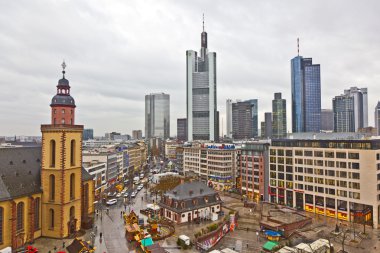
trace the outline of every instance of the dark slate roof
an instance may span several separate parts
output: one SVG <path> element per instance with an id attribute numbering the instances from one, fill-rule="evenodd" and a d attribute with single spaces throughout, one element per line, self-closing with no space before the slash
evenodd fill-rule
<path id="1" fill-rule="evenodd" d="M 69 81 L 64 77 L 58 81 L 58 86 L 69 86 Z"/>
<path id="2" fill-rule="evenodd" d="M 56 94 L 52 99 L 51 105 L 62 105 L 71 106 L 75 107 L 75 102 L 73 98 L 69 95 L 62 95 Z"/>
<path id="3" fill-rule="evenodd" d="M 21 147 L 19 148 L 0 148 L 0 201 L 19 197 L 41 192 L 41 183 L 40 179 L 41 163 L 41 147 Z"/>
<path id="4" fill-rule="evenodd" d="M 215 190 L 209 187 L 205 184 L 201 182 L 195 181 L 193 182 L 189 182 L 182 184 L 179 185 L 172 190 L 166 193 L 165 196 L 169 197 L 170 198 L 178 200 L 191 199 L 195 197 L 199 197 L 204 196 L 211 195 L 216 193 Z"/>
<path id="5" fill-rule="evenodd" d="M 93 180 L 94 178 L 94 176 L 92 175 L 90 175 L 90 173 L 82 167 L 82 181 L 86 181 Z"/>

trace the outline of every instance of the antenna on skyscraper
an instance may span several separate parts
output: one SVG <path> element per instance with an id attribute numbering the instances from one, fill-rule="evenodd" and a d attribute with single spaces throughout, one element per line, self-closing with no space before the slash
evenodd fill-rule
<path id="1" fill-rule="evenodd" d="M 297 38 L 297 47 L 298 57 L 299 55 L 299 38 Z"/>
<path id="2" fill-rule="evenodd" d="M 204 12 L 203 14 L 203 33 L 204 31 Z"/>

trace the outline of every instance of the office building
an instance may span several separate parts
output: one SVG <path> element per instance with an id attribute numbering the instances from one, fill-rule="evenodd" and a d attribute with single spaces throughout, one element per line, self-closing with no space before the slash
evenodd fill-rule
<path id="1" fill-rule="evenodd" d="M 380 100 L 375 108 L 375 124 L 377 131 L 377 135 L 380 136 Z"/>
<path id="2" fill-rule="evenodd" d="M 230 144 L 202 143 L 204 144 L 197 143 L 193 143 L 191 147 L 184 147 L 183 162 L 183 168 L 185 175 L 194 176 L 198 177 L 199 180 L 218 190 L 227 190 L 236 186 L 237 168 L 236 162 L 237 152 L 234 145 Z"/>
<path id="3" fill-rule="evenodd" d="M 94 129 L 84 129 L 83 132 L 83 139 L 84 141 L 92 139 L 94 139 L 93 130 Z"/>
<path id="4" fill-rule="evenodd" d="M 246 102 L 250 103 L 251 106 L 250 111 L 251 109 L 252 119 L 252 135 L 253 137 L 257 137 L 258 135 L 258 100 L 256 99 L 251 99 L 243 101 Z"/>
<path id="5" fill-rule="evenodd" d="M 337 96 L 333 99 L 334 125 L 334 132 L 358 132 L 359 129 L 368 127 L 368 105 L 367 88 L 363 88 L 351 87 L 350 89 L 344 90 L 344 94 Z"/>
<path id="6" fill-rule="evenodd" d="M 338 96 L 336 96 L 333 100 L 333 105 L 334 125 L 334 132 L 355 132 L 354 111 L 354 98 L 346 94 Z"/>
<path id="7" fill-rule="evenodd" d="M 187 119 L 185 118 L 180 118 L 178 119 L 177 120 L 177 139 L 180 141 L 187 141 Z"/>
<path id="8" fill-rule="evenodd" d="M 321 131 L 333 131 L 334 129 L 334 114 L 332 109 L 321 109 Z"/>
<path id="9" fill-rule="evenodd" d="M 237 188 L 241 190 L 241 194 L 246 196 L 251 201 L 268 201 L 268 193 L 269 171 L 269 143 L 263 142 L 246 142 L 241 145 L 240 155 L 238 157 L 238 171 Z"/>
<path id="10" fill-rule="evenodd" d="M 145 138 L 147 139 L 155 137 L 166 139 L 170 138 L 170 97 L 168 94 L 160 93 L 154 93 L 145 96 Z"/>
<path id="11" fill-rule="evenodd" d="M 132 138 L 135 140 L 141 140 L 142 138 L 142 130 L 133 130 L 132 133 Z"/>
<path id="12" fill-rule="evenodd" d="M 235 102 L 237 103 L 232 103 L 232 135 L 233 139 L 238 140 L 250 139 L 253 138 L 253 123 L 252 116 L 251 103 L 249 102 Z"/>
<path id="13" fill-rule="evenodd" d="M 227 99 L 226 102 L 226 135 L 228 138 L 232 138 L 232 133 L 233 135 L 232 128 L 232 106 L 233 102 L 232 99 Z"/>
<path id="14" fill-rule="evenodd" d="M 312 58 L 304 58 L 301 56 L 297 56 L 291 60 L 291 80 L 292 102 L 292 132 L 319 132 L 321 128 L 321 89 L 320 68 L 320 64 L 312 64 Z"/>
<path id="15" fill-rule="evenodd" d="M 287 131 L 287 123 L 286 104 L 286 100 L 282 98 L 282 94 L 280 93 L 275 93 L 274 96 L 274 100 L 272 100 L 272 119 L 273 117 L 272 124 L 272 137 L 275 139 L 283 138 L 286 137 Z"/>
<path id="16" fill-rule="evenodd" d="M 207 33 L 205 32 L 203 26 L 203 31 L 201 34 L 201 47 L 199 55 L 196 51 L 191 50 L 187 50 L 186 55 L 186 71 L 187 111 L 188 141 L 198 140 L 205 140 L 218 141 L 219 137 L 219 113 L 217 110 L 217 84 L 216 61 L 216 52 L 208 52 L 207 41 Z"/>
<path id="17" fill-rule="evenodd" d="M 380 222 L 379 212 L 380 208 L 380 191 L 379 184 L 380 176 L 379 172 L 380 166 L 380 140 L 304 140 L 289 139 L 285 140 L 272 140 L 270 148 L 270 159 L 269 190 L 270 202 L 285 205 L 316 214 L 324 215 L 340 220 L 370 225 L 377 229 Z"/>
<path id="18" fill-rule="evenodd" d="M 270 112 L 265 112 L 264 116 L 264 120 L 265 121 L 261 122 L 261 137 L 264 138 L 272 138 L 272 113 Z"/>

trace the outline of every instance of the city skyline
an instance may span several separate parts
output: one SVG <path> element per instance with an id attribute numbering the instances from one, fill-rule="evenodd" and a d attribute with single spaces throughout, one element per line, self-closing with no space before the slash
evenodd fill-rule
<path id="1" fill-rule="evenodd" d="M 20 3 L 7 2 L 1 3 L 0 7 L 5 10 L 0 17 L 0 45 L 4 54 L 0 66 L 1 84 L 0 105 L 2 118 L 7 119 L 0 125 L 0 135 L 39 135 L 39 123 L 46 121 L 49 112 L 40 101 L 48 101 L 57 84 L 55 80 L 60 70 L 59 65 L 65 58 L 67 65 L 67 76 L 75 87 L 73 95 L 80 101 L 80 114 L 76 120 L 88 128 L 93 128 L 97 136 L 107 132 L 116 131 L 130 134 L 133 129 L 144 129 L 144 95 L 161 91 L 171 95 L 171 128 L 176 130 L 176 119 L 186 117 L 186 67 L 183 59 L 186 50 L 199 44 L 199 34 L 202 30 L 202 13 L 205 12 L 205 25 L 213 51 L 218 52 L 217 68 L 218 76 L 218 109 L 220 113 L 220 134 L 226 134 L 225 123 L 225 100 L 230 97 L 243 99 L 257 98 L 259 103 L 259 122 L 263 121 L 264 112 L 271 110 L 272 93 L 281 92 L 284 99 L 290 101 L 290 59 L 297 55 L 296 38 L 300 36 L 300 55 L 312 56 L 314 61 L 322 66 L 321 76 L 322 108 L 331 109 L 331 98 L 348 86 L 368 87 L 368 108 L 374 108 L 379 100 L 380 88 L 377 84 L 380 51 L 373 46 L 380 37 L 371 31 L 376 30 L 377 18 L 375 10 L 378 3 L 370 2 L 363 6 L 352 1 L 344 1 L 345 13 L 337 16 L 343 1 L 321 5 L 319 1 L 308 3 L 297 1 L 290 3 L 273 2 L 272 4 L 250 3 L 238 5 L 222 1 L 217 7 L 210 0 L 198 7 L 185 3 L 181 4 L 171 1 L 158 4 L 153 2 L 121 4 L 106 7 L 79 1 L 74 10 L 68 3 Z M 288 130 L 291 129 L 290 118 L 291 110 L 288 102 Z M 373 113 L 369 113 L 369 125 L 374 126 Z M 20 18 L 20 12 L 26 8 L 31 11 Z M 228 8 L 236 8 L 235 14 L 229 14 Z M 332 18 L 336 21 L 332 25 L 326 21 Z M 323 20 L 315 21 L 323 12 Z M 27 103 L 29 110 L 21 109 Z"/>

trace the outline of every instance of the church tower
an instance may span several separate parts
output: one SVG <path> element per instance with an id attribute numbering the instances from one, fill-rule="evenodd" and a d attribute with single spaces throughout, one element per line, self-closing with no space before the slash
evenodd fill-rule
<path id="1" fill-rule="evenodd" d="M 57 90 L 57 94 L 53 97 L 50 105 L 51 109 L 51 124 L 41 125 L 42 139 L 42 155 L 41 184 L 43 192 L 42 203 L 42 236 L 57 238 L 64 238 L 73 234 L 81 228 L 82 204 L 82 141 L 83 125 L 75 125 L 75 101 L 71 96 L 69 82 L 65 77 L 65 71 L 66 65 L 63 61 L 62 66 L 63 78 L 58 81 Z"/>

